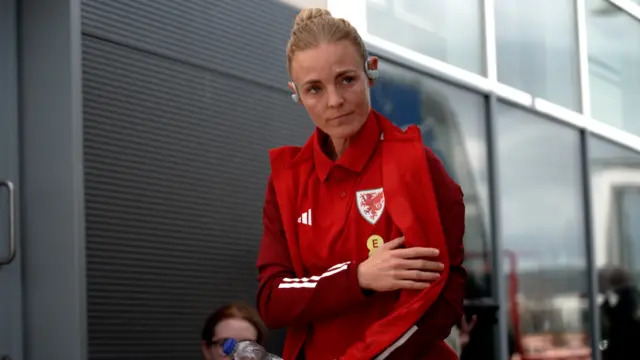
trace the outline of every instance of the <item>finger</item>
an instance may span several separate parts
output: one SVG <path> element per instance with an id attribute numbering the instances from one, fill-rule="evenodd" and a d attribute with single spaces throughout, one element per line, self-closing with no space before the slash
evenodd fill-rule
<path id="1" fill-rule="evenodd" d="M 477 321 L 477 316 L 475 315 L 473 315 L 471 320 L 469 324 L 469 327 L 470 329 L 474 327 Z"/>
<path id="2" fill-rule="evenodd" d="M 444 270 L 444 264 L 435 261 L 431 261 L 419 259 L 404 259 L 398 263 L 398 267 L 409 270 L 435 271 L 440 271 Z"/>
<path id="3" fill-rule="evenodd" d="M 396 289 L 418 290 L 421 290 L 429 287 L 431 283 L 427 282 L 424 282 L 407 280 L 397 281 Z"/>
<path id="4" fill-rule="evenodd" d="M 419 247 L 412 247 L 410 248 L 394 249 L 393 251 L 395 256 L 403 258 L 426 258 L 437 257 L 440 253 L 438 249 L 433 248 Z"/>
<path id="5" fill-rule="evenodd" d="M 400 246 L 404 243 L 405 238 L 403 237 L 399 237 L 397 238 L 392 240 L 388 242 L 383 244 L 381 247 L 383 249 L 389 250 L 398 248 Z"/>
<path id="6" fill-rule="evenodd" d="M 416 270 L 404 270 L 396 272 L 396 278 L 400 280 L 407 280 L 424 282 L 433 281 L 437 280 L 440 276 L 440 274 L 435 272 L 424 271 Z"/>
<path id="7" fill-rule="evenodd" d="M 462 331 L 469 332 L 470 330 L 470 321 L 467 321 L 466 316 L 463 316 L 462 327 L 461 325 Z"/>

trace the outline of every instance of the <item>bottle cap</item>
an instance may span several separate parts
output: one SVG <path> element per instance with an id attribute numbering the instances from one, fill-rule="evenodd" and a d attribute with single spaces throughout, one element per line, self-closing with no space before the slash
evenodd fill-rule
<path id="1" fill-rule="evenodd" d="M 224 354 L 227 356 L 232 355 L 235 350 L 237 345 L 237 341 L 233 338 L 229 338 L 224 341 L 222 349 Z"/>

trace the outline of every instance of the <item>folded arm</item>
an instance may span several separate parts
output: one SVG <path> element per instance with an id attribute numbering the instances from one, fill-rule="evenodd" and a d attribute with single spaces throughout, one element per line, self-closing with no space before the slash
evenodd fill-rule
<path id="1" fill-rule="evenodd" d="M 448 337 L 453 326 L 457 324 L 464 314 L 463 303 L 465 293 L 466 271 L 463 267 L 464 253 L 463 239 L 465 230 L 465 206 L 463 200 L 463 194 L 459 186 L 450 178 L 441 162 L 430 150 L 426 149 L 426 155 L 437 199 L 440 216 L 450 261 L 450 272 L 446 283 L 439 297 L 431 306 L 416 325 L 418 329 L 402 346 L 392 353 L 391 359 L 420 359 L 420 354 L 427 354 L 432 346 Z"/>
<path id="2" fill-rule="evenodd" d="M 257 262 L 259 277 L 259 288 L 257 296 L 258 309 L 266 324 L 271 328 L 280 328 L 295 325 L 303 325 L 319 319 L 334 316 L 339 313 L 366 299 L 358 283 L 357 274 L 357 264 L 349 262 L 337 264 L 327 269 L 322 273 L 306 277 L 297 277 L 294 271 L 284 231 L 274 186 L 270 177 L 268 184 L 263 213 L 263 234 Z"/>

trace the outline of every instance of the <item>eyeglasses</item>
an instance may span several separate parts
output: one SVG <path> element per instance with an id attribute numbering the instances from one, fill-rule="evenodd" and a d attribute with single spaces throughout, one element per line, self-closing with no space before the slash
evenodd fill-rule
<path id="1" fill-rule="evenodd" d="M 231 339 L 229 338 L 222 338 L 220 339 L 212 339 L 211 343 L 210 344 L 212 347 L 221 348 L 228 339 Z M 247 341 L 257 341 L 254 339 L 234 339 L 238 342 Z"/>
<path id="2" fill-rule="evenodd" d="M 223 339 L 212 340 L 211 342 L 211 346 L 214 347 L 222 347 L 222 346 L 225 342 L 225 341 L 229 339 L 230 338 L 221 338 Z"/>

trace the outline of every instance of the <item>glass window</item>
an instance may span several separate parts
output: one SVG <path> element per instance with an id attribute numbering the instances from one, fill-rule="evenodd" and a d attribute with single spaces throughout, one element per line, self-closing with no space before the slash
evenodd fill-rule
<path id="1" fill-rule="evenodd" d="M 524 357 L 535 354 L 539 358 L 552 358 L 560 349 L 572 358 L 589 358 L 588 322 L 587 270 L 581 177 L 579 132 L 526 111 L 499 104 L 496 121 L 500 195 L 502 217 L 500 223 L 504 238 L 505 268 L 508 277 L 510 326 L 509 340 L 511 355 L 517 353 Z"/>
<path id="2" fill-rule="evenodd" d="M 599 281 L 599 302 L 602 326 L 600 347 L 603 351 L 603 360 L 616 359 L 637 358 L 637 342 L 640 337 L 640 294 L 638 290 L 640 283 L 640 219 L 640 154 L 593 136 L 590 140 L 590 156 L 592 195 L 592 206 L 594 226 L 594 243 L 596 264 Z"/>
<path id="3" fill-rule="evenodd" d="M 443 162 L 448 172 L 461 186 L 465 194 L 466 212 L 466 231 L 464 240 L 466 253 L 465 267 L 468 271 L 467 297 L 471 299 L 492 298 L 491 265 L 491 243 L 489 229 L 487 158 L 485 131 L 485 97 L 439 81 L 425 75 L 381 61 L 381 76 L 371 90 L 372 106 L 400 126 L 405 127 L 414 123 L 421 127 L 424 141 L 437 155 Z M 471 334 L 471 341 L 466 349 L 471 348 L 475 344 L 483 348 L 484 354 L 493 350 L 493 320 L 485 317 L 479 320 Z"/>
<path id="4" fill-rule="evenodd" d="M 530 93 L 535 96 L 552 102 L 576 111 L 580 111 L 580 97 L 575 0 L 496 0 L 496 23 L 498 78 L 500 82 Z"/>
<path id="5" fill-rule="evenodd" d="M 468 220 L 465 243 L 468 255 L 478 260 L 489 251 L 490 243 L 488 239 L 489 215 L 488 205 L 487 160 L 484 117 L 485 98 L 481 95 L 446 84 L 424 75 L 382 61 L 381 66 L 381 76 L 371 90 L 372 106 L 397 124 L 404 127 L 413 124 L 419 125 L 423 132 L 423 139 L 442 161 L 448 172 L 461 186 L 465 194 Z M 484 265 L 478 265 L 476 271 L 484 271 Z M 487 294 L 491 293 L 489 288 Z"/>
<path id="6" fill-rule="evenodd" d="M 626 12 L 604 0 L 587 0 L 587 30 L 592 116 L 597 119 L 640 136 L 640 100 L 640 44 L 640 20 L 634 18 Z"/>
<path id="7" fill-rule="evenodd" d="M 418 1 L 411 0 L 366 0 L 367 28 L 368 33 L 387 41 L 392 42 L 414 51 L 437 59 L 479 74 L 484 74 L 484 59 L 482 21 L 482 0 Z"/>

